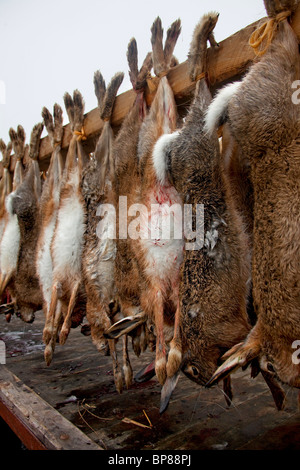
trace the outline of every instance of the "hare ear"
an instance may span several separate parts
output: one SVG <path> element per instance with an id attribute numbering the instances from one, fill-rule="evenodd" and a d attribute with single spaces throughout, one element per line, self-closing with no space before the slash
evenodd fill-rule
<path id="1" fill-rule="evenodd" d="M 140 325 L 144 323 L 146 320 L 144 313 L 136 315 L 125 317 L 114 324 L 108 329 L 104 332 L 104 337 L 110 339 L 117 339 L 121 336 L 129 333 Z"/>
<path id="2" fill-rule="evenodd" d="M 166 74 L 169 70 L 171 65 L 173 55 L 173 51 L 175 47 L 176 43 L 181 31 L 181 23 L 180 19 L 176 20 L 170 27 L 167 32 L 167 37 L 165 42 L 165 46 L 163 48 L 163 30 L 161 20 L 158 16 L 151 27 L 151 39 L 153 56 L 153 67 L 155 75 L 159 77 Z"/>
<path id="3" fill-rule="evenodd" d="M 285 405 L 285 400 L 286 396 L 284 391 L 280 384 L 273 375 L 261 369 L 260 371 L 263 377 L 271 392 L 276 406 L 279 411 L 284 409 Z"/>
<path id="4" fill-rule="evenodd" d="M 155 376 L 155 361 L 153 361 L 149 364 L 148 364 L 144 367 L 136 374 L 134 378 L 135 382 L 139 383 L 143 383 L 149 380 L 153 377 Z"/>
<path id="5" fill-rule="evenodd" d="M 138 53 L 137 44 L 135 38 L 132 38 L 128 44 L 127 53 L 127 59 L 129 67 L 129 75 L 130 79 L 133 89 L 137 91 L 139 90 L 143 90 L 146 85 L 146 81 L 151 69 L 153 64 L 152 57 L 152 53 L 148 53 L 139 72 L 138 67 Z"/>
<path id="6" fill-rule="evenodd" d="M 227 360 L 219 367 L 205 386 L 208 387 L 212 386 L 220 380 L 225 378 L 235 370 L 240 367 L 244 367 L 248 364 L 260 354 L 261 348 L 259 333 L 256 325 L 251 331 L 248 336 L 244 343 L 240 343 L 236 345 L 228 351 L 226 353 L 222 358 Z"/>
<path id="7" fill-rule="evenodd" d="M 181 20 L 179 19 L 175 21 L 174 21 L 170 27 L 167 31 L 167 36 L 165 42 L 164 51 L 165 63 L 168 68 L 170 68 L 172 61 L 174 58 L 173 53 L 176 43 L 181 32 Z"/>
<path id="8" fill-rule="evenodd" d="M 129 74 L 130 80 L 134 89 L 136 88 L 137 79 L 138 75 L 138 55 L 137 44 L 135 38 L 132 38 L 129 43 L 128 45 L 127 52 L 127 60 L 129 67 Z"/>
<path id="9" fill-rule="evenodd" d="M 180 371 L 178 371 L 171 377 L 167 377 L 167 378 L 161 390 L 160 410 L 160 414 L 163 414 L 166 410 L 169 404 L 170 399 L 172 394 L 175 389 L 179 379 Z"/>
<path id="10" fill-rule="evenodd" d="M 29 151 L 29 157 L 33 160 L 38 160 L 40 143 L 41 135 L 43 131 L 44 127 L 44 123 L 37 123 L 33 128 L 31 133 Z"/>

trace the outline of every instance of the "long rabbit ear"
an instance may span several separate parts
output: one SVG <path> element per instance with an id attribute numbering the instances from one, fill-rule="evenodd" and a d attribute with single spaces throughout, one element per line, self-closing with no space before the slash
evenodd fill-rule
<path id="1" fill-rule="evenodd" d="M 98 108 L 101 115 L 102 106 L 106 90 L 106 85 L 103 77 L 100 71 L 101 70 L 99 70 L 94 73 L 94 81 L 93 79 L 94 85 L 95 95 L 96 95 L 98 103 Z"/>
<path id="2" fill-rule="evenodd" d="M 79 90 L 75 89 L 73 93 L 73 105 L 74 103 L 73 111 L 74 119 L 73 123 L 73 127 L 74 131 L 81 131 L 83 127 L 84 119 L 84 113 L 85 103 L 82 95 Z"/>
<path id="3" fill-rule="evenodd" d="M 41 205 L 47 204 L 50 198 L 58 198 L 60 184 L 64 165 L 61 153 L 61 149 L 63 134 L 63 112 L 61 106 L 55 103 L 53 109 L 53 116 L 45 106 L 42 110 L 43 121 L 47 131 L 53 149 L 48 170 L 46 182 L 43 187 L 43 191 Z M 42 207 L 41 210 L 43 214 Z"/>
<path id="4" fill-rule="evenodd" d="M 42 115 L 43 121 L 47 131 L 49 137 L 52 143 L 53 140 L 54 134 L 54 124 L 52 115 L 49 110 L 45 107 L 43 107 L 41 115 Z"/>
<path id="5" fill-rule="evenodd" d="M 157 177 L 163 184 L 166 183 L 165 178 L 166 172 L 163 170 L 164 176 L 161 175 L 161 168 L 166 169 L 166 156 L 163 150 L 159 147 L 158 140 L 163 134 L 171 135 L 176 130 L 178 117 L 174 94 L 170 86 L 166 75 L 170 66 L 166 63 L 165 54 L 163 47 L 163 30 L 159 16 L 154 22 L 151 28 L 151 36 L 153 63 L 154 71 L 158 78 L 154 80 L 158 86 L 147 117 L 142 126 L 140 136 L 138 149 L 139 161 L 141 175 L 143 175 L 146 155 L 151 151 L 153 158 L 153 162 Z M 166 54 L 168 57 L 172 53 L 180 31 L 180 20 L 174 22 L 169 30 L 166 45 Z M 149 84 L 151 87 L 151 80 L 149 80 Z"/>
<path id="6" fill-rule="evenodd" d="M 129 333 L 142 324 L 145 323 L 146 319 L 145 314 L 137 314 L 137 315 L 125 317 L 114 324 L 107 330 L 105 331 L 104 336 L 105 337 L 109 339 L 117 339 L 121 336 Z"/>
<path id="7" fill-rule="evenodd" d="M 224 378 L 240 367 L 244 367 L 260 355 L 261 349 L 260 333 L 256 325 L 251 331 L 245 341 L 236 345 L 228 351 L 226 353 L 222 358 L 227 360 L 218 368 L 209 381 L 207 382 L 206 387 L 210 387 L 216 383 L 220 380 Z"/>
<path id="8" fill-rule="evenodd" d="M 2 138 L 0 140 L 0 150 L 2 154 L 3 158 L 4 158 L 5 155 L 6 145 Z"/>
<path id="9" fill-rule="evenodd" d="M 155 376 L 155 361 L 152 361 L 152 362 L 138 371 L 134 378 L 135 382 L 139 383 L 143 383 L 149 380 L 153 377 Z"/>
<path id="10" fill-rule="evenodd" d="M 276 406 L 279 411 L 284 409 L 285 405 L 285 400 L 286 396 L 285 393 L 280 384 L 272 374 L 261 369 L 260 371 L 263 377 L 271 392 Z"/>
<path id="11" fill-rule="evenodd" d="M 66 91 L 63 97 L 63 98 L 66 110 L 69 120 L 72 131 L 74 130 L 74 104 L 72 96 L 67 92 Z"/>
<path id="12" fill-rule="evenodd" d="M 114 180 L 115 174 L 114 161 L 112 151 L 114 137 L 110 122 L 112 115 L 114 105 L 118 90 L 124 78 L 124 73 L 116 73 L 105 90 L 105 84 L 101 74 L 98 70 L 94 76 L 95 92 L 97 96 L 99 109 L 101 118 L 104 122 L 103 130 L 98 140 L 95 151 L 95 159 L 100 167 L 99 176 L 99 187 L 102 194 L 105 190 L 105 185 L 107 174 Z"/>
<path id="13" fill-rule="evenodd" d="M 147 83 L 147 78 L 153 65 L 152 57 L 152 53 L 149 52 L 145 58 L 140 71 L 138 69 L 138 53 L 137 44 L 135 38 L 132 38 L 128 44 L 127 55 L 127 59 L 129 67 L 129 76 L 134 90 L 138 91 L 144 89 Z"/>
<path id="14" fill-rule="evenodd" d="M 67 92 L 63 96 L 65 106 L 70 123 L 71 129 L 73 133 L 73 136 L 77 137 L 77 141 L 85 138 L 83 131 L 84 115 L 84 109 L 85 105 L 84 100 L 80 91 L 76 89 L 73 93 L 73 97 Z"/>
<path id="15" fill-rule="evenodd" d="M 45 126 L 52 145 L 53 149 L 59 144 L 61 144 L 62 139 L 63 135 L 63 112 L 61 106 L 55 103 L 53 109 L 53 117 L 49 111 L 45 106 L 42 110 L 42 114 L 43 120 Z"/>
<path id="16" fill-rule="evenodd" d="M 29 157 L 33 160 L 38 160 L 40 143 L 41 134 L 42 134 L 44 127 L 43 123 L 37 123 L 33 128 L 31 133 L 29 149 Z"/>
<path id="17" fill-rule="evenodd" d="M 151 38 L 153 57 L 153 66 L 155 75 L 159 77 L 167 73 L 170 68 L 172 63 L 173 53 L 176 43 L 181 31 L 181 23 L 180 19 L 176 20 L 170 27 L 167 32 L 167 37 L 165 42 L 165 46 L 163 48 L 163 30 L 161 21 L 160 17 L 157 17 L 152 26 L 151 31 L 152 35 Z"/>
<path id="18" fill-rule="evenodd" d="M 67 91 L 64 95 L 64 101 L 66 110 L 68 115 L 73 136 L 70 143 L 67 155 L 65 167 L 67 172 L 78 166 L 80 174 L 84 166 L 88 161 L 88 157 L 85 153 L 81 141 L 86 139 L 83 124 L 84 126 L 84 109 L 85 105 L 84 100 L 80 91 L 76 89 L 73 93 L 73 98 Z"/>
<path id="19" fill-rule="evenodd" d="M 173 57 L 173 53 L 176 43 L 181 32 L 181 22 L 179 18 L 178 20 L 174 21 L 170 27 L 167 32 L 167 37 L 165 43 L 164 49 L 165 65 L 168 70 L 171 66 L 171 64 Z"/>
<path id="20" fill-rule="evenodd" d="M 169 404 L 169 402 L 173 392 L 175 389 L 179 379 L 180 371 L 178 371 L 171 377 L 167 377 L 167 378 L 163 386 L 161 391 L 160 410 L 160 414 L 163 414 L 166 410 Z"/>
<path id="21" fill-rule="evenodd" d="M 115 74 L 107 88 L 107 89 L 104 96 L 103 101 L 101 108 L 101 119 L 105 121 L 107 121 L 111 119 L 113 108 L 118 90 L 124 78 L 124 72 L 120 72 Z"/>
<path id="22" fill-rule="evenodd" d="M 10 166 L 11 155 L 12 149 L 12 145 L 11 141 L 6 145 L 2 138 L 1 140 L 0 138 L 0 150 L 1 152 L 3 157 L 2 160 L 3 167 L 8 169 Z"/>
<path id="23" fill-rule="evenodd" d="M 61 144 L 63 136 L 63 111 L 60 105 L 56 103 L 55 102 L 53 109 L 54 129 L 54 140 L 56 144 Z"/>
<path id="24" fill-rule="evenodd" d="M 26 136 L 24 128 L 20 125 L 18 125 L 17 130 L 16 132 L 13 128 L 10 128 L 9 133 L 15 155 L 17 160 L 21 160 L 24 158 L 25 152 L 25 144 Z"/>
<path id="25" fill-rule="evenodd" d="M 127 52 L 127 59 L 129 67 L 129 76 L 134 90 L 135 89 L 136 89 L 137 80 L 138 76 L 138 55 L 137 44 L 135 38 L 132 38 L 129 43 L 128 45 Z"/>
<path id="26" fill-rule="evenodd" d="M 1 193 L 0 201 L 3 209 L 4 211 L 4 202 L 7 195 L 11 192 L 12 188 L 12 180 L 10 172 L 10 166 L 12 147 L 12 143 L 10 142 L 6 145 L 2 139 L 0 139 L 0 150 L 3 156 L 2 162 L 3 168 L 3 176 L 1 181 L 2 185 L 0 193 Z"/>
<path id="27" fill-rule="evenodd" d="M 153 62 L 154 73 L 158 76 L 165 71 L 166 67 L 165 63 L 165 59 L 163 47 L 163 32 L 162 23 L 160 17 L 157 17 L 153 24 L 151 28 L 151 42 L 152 46 Z"/>

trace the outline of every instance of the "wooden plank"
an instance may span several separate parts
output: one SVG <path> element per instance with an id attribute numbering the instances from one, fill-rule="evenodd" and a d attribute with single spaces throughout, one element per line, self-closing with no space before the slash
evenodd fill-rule
<path id="1" fill-rule="evenodd" d="M 266 18 L 253 23 L 242 29 L 220 43 L 219 49 L 209 49 L 208 54 L 208 73 L 210 82 L 213 90 L 217 89 L 229 80 L 235 79 L 245 72 L 256 56 L 248 43 L 250 36 L 260 22 Z M 187 60 L 170 71 L 168 77 L 171 86 L 174 92 L 175 98 L 179 104 L 183 101 L 188 102 L 195 87 L 195 83 L 191 82 L 188 75 L 188 71 Z M 103 127 L 103 122 L 100 118 L 97 107 L 85 115 L 84 126 L 87 140 L 84 144 L 88 152 L 94 150 L 96 138 L 100 134 Z M 116 132 L 133 104 L 135 97 L 135 93 L 132 89 L 117 96 L 112 116 L 112 126 Z M 51 147 L 48 135 L 42 139 L 40 149 L 39 159 L 41 170 L 47 169 L 51 153 Z M 71 138 L 70 124 L 64 125 L 64 133 L 62 147 L 66 152 L 69 145 Z M 300 40 L 300 4 L 293 18 L 292 26 Z M 148 104 L 151 104 L 155 94 L 148 89 L 146 95 Z M 13 170 L 16 161 L 12 158 L 11 170 Z M 2 173 L 2 167 L 0 164 L 0 176 Z"/>
<path id="2" fill-rule="evenodd" d="M 24 384 L 12 373 L 3 365 L 0 365 L 0 400 L 1 404 L 0 411 L 1 415 L 17 434 L 24 444 L 30 448 L 36 449 L 59 450 L 104 450 L 91 440 L 58 412 L 47 403 L 32 390 Z"/>
<path id="3" fill-rule="evenodd" d="M 41 443 L 30 429 L 13 414 L 11 410 L 7 407 L 0 401 L 0 415 L 14 433 L 23 443 L 27 450 L 47 450 L 45 446 Z"/>
<path id="4" fill-rule="evenodd" d="M 282 434 L 281 449 L 300 449 L 300 442 L 292 434 L 297 428 L 292 424 L 299 422 L 300 415 L 297 406 L 297 390 L 291 390 L 287 386 L 287 404 L 283 411 L 278 412 L 274 404 L 270 391 L 260 375 L 255 379 L 251 379 L 249 370 L 244 371 L 240 370 L 232 375 L 233 397 L 231 408 L 226 405 L 222 391 L 222 384 L 211 389 L 200 387 L 182 374 L 171 399 L 168 409 L 161 417 L 159 411 L 161 386 L 155 377 L 149 382 L 142 384 L 133 383 L 131 387 L 120 395 L 116 392 L 113 378 L 111 358 L 98 353 L 90 338 L 81 335 L 79 328 L 72 330 L 64 347 L 57 345 L 52 364 L 46 368 L 42 351 L 37 347 L 31 350 L 25 345 L 34 343 L 39 346 L 42 341 L 43 316 L 37 316 L 33 324 L 24 325 L 22 321 L 14 316 L 8 325 L 0 316 L 0 337 L 6 344 L 6 367 L 40 397 L 92 440 L 108 451 L 163 450 L 177 449 L 186 450 L 223 448 L 230 450 L 242 448 L 270 448 L 275 438 L 279 441 Z M 154 353 L 146 351 L 137 358 L 130 347 L 129 352 L 134 373 L 154 359 Z M 126 417 L 139 423 L 148 424 L 143 411 L 145 410 L 153 425 L 153 429 L 145 429 L 133 424 L 123 422 Z M 120 341 L 117 346 L 119 359 L 122 354 L 122 345 Z"/>

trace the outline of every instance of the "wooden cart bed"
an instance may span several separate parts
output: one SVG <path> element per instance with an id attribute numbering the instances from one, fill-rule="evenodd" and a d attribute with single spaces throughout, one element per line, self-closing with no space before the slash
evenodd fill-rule
<path id="1" fill-rule="evenodd" d="M 0 338 L 6 345 L 6 365 L 0 365 L 0 414 L 28 449 L 140 450 L 300 450 L 300 417 L 296 390 L 287 389 L 286 405 L 284 411 L 277 411 L 270 392 L 261 376 L 251 380 L 249 371 L 239 371 L 232 378 L 234 397 L 232 405 L 227 407 L 221 385 L 208 389 L 200 387 L 181 375 L 167 411 L 161 416 L 159 412 L 160 386 L 156 378 L 142 384 L 135 384 L 120 395 L 115 390 L 110 357 L 99 354 L 89 337 L 83 336 L 79 328 L 72 330 L 65 346 L 57 345 L 51 366 L 47 367 L 43 357 L 42 331 L 44 320 L 42 312 L 32 324 L 25 324 L 15 316 L 8 325 L 4 317 L 0 318 Z M 134 374 L 153 359 L 153 353 L 147 351 L 138 358 L 130 351 Z"/>

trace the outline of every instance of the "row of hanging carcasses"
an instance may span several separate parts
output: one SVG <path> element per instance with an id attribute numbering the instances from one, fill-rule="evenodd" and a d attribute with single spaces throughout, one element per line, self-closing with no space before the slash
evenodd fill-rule
<path id="1" fill-rule="evenodd" d="M 42 112 L 43 122 L 33 127 L 29 147 L 29 162 L 25 170 L 22 163 L 26 148 L 24 128 L 10 129 L 10 144 L 1 143 L 3 162 L 0 252 L 2 311 L 9 318 L 13 312 L 26 322 L 34 321 L 34 312 L 43 309 L 45 320 L 43 335 L 47 365 L 52 361 L 56 342 L 65 343 L 71 329 L 88 320 L 81 332 L 90 335 L 99 351 L 109 351 L 112 359 L 115 383 L 118 391 L 131 385 L 133 377 L 128 350 L 128 335 L 132 338 L 133 351 L 138 356 L 148 348 L 156 353 L 153 363 L 135 376 L 138 381 L 155 374 L 162 386 L 161 411 L 166 408 L 181 371 L 201 385 L 211 385 L 222 378 L 227 401 L 232 398 L 229 373 L 237 367 L 250 364 L 254 376 L 261 372 L 270 388 L 279 409 L 284 405 L 284 393 L 277 379 L 294 387 L 300 387 L 299 366 L 295 350 L 300 338 L 299 307 L 299 192 L 298 109 L 291 99 L 292 85 L 299 76 L 298 41 L 288 21 L 290 15 L 281 13 L 287 6 L 264 1 L 269 17 L 267 26 L 275 37 L 258 62 L 253 65 L 242 81 L 227 86 L 211 101 L 206 72 L 207 40 L 213 48 L 218 46 L 212 33 L 219 16 L 215 13 L 205 14 L 195 28 L 188 57 L 190 77 L 196 84 L 194 99 L 184 120 L 179 118 L 173 93 L 167 78 L 168 71 L 176 64 L 173 51 L 181 29 L 180 20 L 175 21 L 168 30 L 164 46 L 161 21 L 157 17 L 151 29 L 152 50 L 138 71 L 136 40 L 130 40 L 127 54 L 131 81 L 137 98 L 115 138 L 111 125 L 112 110 L 124 74 L 115 74 L 107 88 L 100 72 L 95 72 L 94 85 L 103 128 L 94 152 L 86 155 L 84 147 L 84 101 L 79 91 L 63 96 L 72 132 L 72 137 L 66 159 L 62 158 L 63 119 L 61 106 L 54 104 L 53 116 L 45 107 Z M 46 178 L 41 174 L 38 163 L 39 148 L 43 125 L 47 130 L 53 150 Z M 159 80 L 154 100 L 149 109 L 143 96 L 152 67 Z M 12 148 L 17 159 L 12 182 L 9 170 Z M 122 368 L 119 363 L 116 346 L 120 337 L 122 341 Z M 222 124 L 223 137 L 220 143 L 216 132 Z"/>

